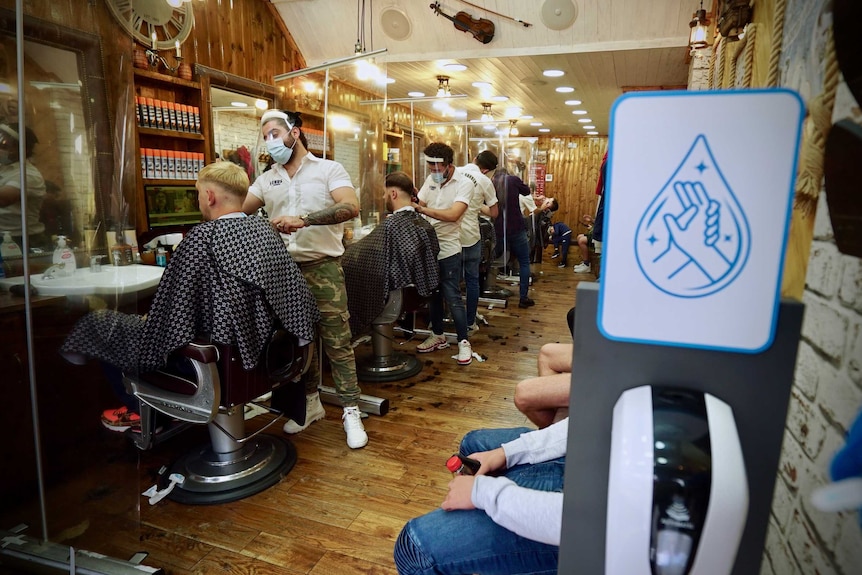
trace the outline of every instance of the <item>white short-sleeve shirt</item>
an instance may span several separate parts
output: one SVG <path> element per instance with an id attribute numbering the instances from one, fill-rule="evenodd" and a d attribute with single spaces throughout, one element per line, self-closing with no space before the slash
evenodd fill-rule
<path id="1" fill-rule="evenodd" d="M 276 164 L 268 171 L 259 176 L 249 189 L 249 193 L 262 201 L 265 209 L 271 218 L 282 216 L 301 216 L 331 207 L 336 203 L 331 194 L 335 189 L 343 187 L 354 187 L 349 175 L 341 164 L 332 160 L 322 159 L 308 153 L 302 160 L 298 169 L 291 179 L 283 165 Z M 298 262 L 314 261 L 328 256 L 339 257 L 344 251 L 342 240 L 344 223 L 304 227 L 291 234 L 280 234 L 292 257 Z"/>
<path id="2" fill-rule="evenodd" d="M 476 164 L 472 163 L 456 169 L 461 171 L 466 178 L 474 182 L 474 192 L 467 210 L 464 215 L 461 224 L 460 240 L 463 247 L 469 247 L 475 245 L 481 238 L 478 218 L 478 214 L 482 205 L 492 206 L 498 203 L 493 182 L 485 175 L 481 171 Z"/>
<path id="3" fill-rule="evenodd" d="M 456 168 L 450 180 L 441 186 L 435 183 L 429 174 L 419 191 L 418 198 L 430 208 L 444 210 L 453 206 L 455 202 L 461 202 L 469 206 L 472 199 L 475 184 Z M 437 259 L 441 260 L 461 252 L 460 230 L 464 215 L 456 222 L 446 222 L 438 220 L 429 216 L 425 216 L 435 229 L 440 247 L 440 251 Z"/>

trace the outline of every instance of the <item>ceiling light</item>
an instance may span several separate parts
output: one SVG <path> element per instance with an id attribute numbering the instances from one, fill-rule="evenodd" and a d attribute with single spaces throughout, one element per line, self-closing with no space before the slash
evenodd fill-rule
<path id="1" fill-rule="evenodd" d="M 564 86 L 560 86 L 555 89 L 556 92 L 561 93 L 570 93 L 574 91 L 574 87 Z"/>
<path id="2" fill-rule="evenodd" d="M 573 109 L 572 114 L 577 115 L 586 115 L 588 112 L 585 110 L 574 110 Z"/>
<path id="3" fill-rule="evenodd" d="M 266 100 L 260 99 L 256 99 L 255 103 L 255 107 L 258 109 L 264 110 L 268 109 L 269 105 L 269 104 Z"/>
<path id="4" fill-rule="evenodd" d="M 425 93 L 416 91 L 412 91 L 407 93 L 407 95 L 414 98 L 425 97 Z"/>
<path id="5" fill-rule="evenodd" d="M 519 135 L 519 131 L 516 125 L 517 124 L 517 120 L 510 120 L 509 136 L 517 136 Z"/>
<path id="6" fill-rule="evenodd" d="M 542 133 L 546 133 L 550 132 L 550 129 L 548 128 L 539 128 L 538 131 Z"/>
<path id="7" fill-rule="evenodd" d="M 560 77 L 564 75 L 564 71 L 555 69 L 549 69 L 543 71 L 543 75 L 547 77 Z"/>
<path id="8" fill-rule="evenodd" d="M 701 0 L 699 9 L 694 13 L 693 18 L 689 24 L 690 28 L 690 39 L 689 44 L 692 49 L 698 49 L 708 47 L 708 28 L 709 24 L 706 16 L 706 12 L 703 8 L 703 1 Z"/>
<path id="9" fill-rule="evenodd" d="M 596 127 L 593 125 L 584 125 L 583 128 L 587 130 L 595 129 Z"/>
<path id="10" fill-rule="evenodd" d="M 544 124 L 541 122 L 532 122 L 531 121 L 530 126 L 537 127 L 541 126 Z"/>
<path id="11" fill-rule="evenodd" d="M 596 131 L 590 131 L 586 133 L 589 135 L 596 135 L 600 134 Z"/>
<path id="12" fill-rule="evenodd" d="M 583 102 L 579 100 L 567 100 L 566 99 L 565 104 L 571 106 L 576 106 L 581 104 Z"/>
<path id="13" fill-rule="evenodd" d="M 497 102 L 504 102 L 510 99 L 506 96 L 497 95 L 499 96 L 494 96 L 490 99 Z"/>
<path id="14" fill-rule="evenodd" d="M 442 68 L 450 72 L 461 72 L 466 70 L 468 66 L 458 63 L 447 63 L 442 66 Z"/>
<path id="15" fill-rule="evenodd" d="M 491 88 L 492 84 L 488 82 L 473 82 L 471 85 L 474 87 L 481 89 L 487 89 Z"/>
<path id="16" fill-rule="evenodd" d="M 534 118 L 534 116 L 530 115 L 524 115 L 520 116 L 521 121 L 522 120 L 530 120 Z"/>
<path id="17" fill-rule="evenodd" d="M 483 112 L 481 117 L 481 121 L 486 122 L 491 122 L 494 120 L 491 111 L 492 104 L 488 103 L 482 103 Z"/>
<path id="18" fill-rule="evenodd" d="M 508 119 L 519 118 L 523 110 L 519 107 L 507 107 L 504 115 Z"/>
<path id="19" fill-rule="evenodd" d="M 232 101 L 231 103 L 231 107 L 232 106 L 240 108 L 247 107 L 248 105 L 247 103 L 243 102 L 236 101 Z"/>
<path id="20" fill-rule="evenodd" d="M 578 119 L 579 124 L 580 123 L 585 123 L 583 124 L 591 123 L 592 121 L 591 119 L 587 118 L 582 118 Z"/>
<path id="21" fill-rule="evenodd" d="M 451 95 L 449 88 L 449 76 L 437 76 L 438 83 L 438 87 L 436 95 L 438 98 L 447 97 Z"/>

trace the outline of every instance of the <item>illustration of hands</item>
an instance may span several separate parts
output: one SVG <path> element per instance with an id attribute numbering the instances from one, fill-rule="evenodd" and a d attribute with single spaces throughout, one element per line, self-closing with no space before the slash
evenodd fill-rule
<path id="1" fill-rule="evenodd" d="M 676 181 L 672 187 L 684 210 L 680 215 L 664 214 L 663 219 L 668 232 L 670 245 L 667 254 L 674 246 L 705 273 L 711 281 L 716 281 L 727 273 L 732 265 L 716 246 L 720 231 L 720 203 L 710 198 L 702 182 L 684 182 Z"/>

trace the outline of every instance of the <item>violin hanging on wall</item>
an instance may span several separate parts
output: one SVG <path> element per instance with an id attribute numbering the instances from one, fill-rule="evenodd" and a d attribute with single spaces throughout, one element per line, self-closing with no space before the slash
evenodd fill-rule
<path id="1" fill-rule="evenodd" d="M 431 4 L 430 7 L 438 15 L 440 15 L 452 21 L 455 27 L 459 30 L 470 33 L 479 41 L 486 45 L 494 38 L 495 26 L 492 21 L 482 18 L 474 18 L 468 13 L 460 10 L 454 17 L 446 14 L 441 10 L 439 1 Z"/>

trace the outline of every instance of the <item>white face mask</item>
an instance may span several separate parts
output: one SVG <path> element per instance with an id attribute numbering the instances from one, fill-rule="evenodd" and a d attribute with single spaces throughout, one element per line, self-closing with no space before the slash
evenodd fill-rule
<path id="1" fill-rule="evenodd" d="M 290 159 L 297 140 L 295 138 L 293 144 L 289 149 L 284 143 L 283 139 L 279 137 L 277 138 L 272 138 L 265 141 L 266 146 L 269 154 L 276 163 L 283 165 L 287 164 Z"/>

